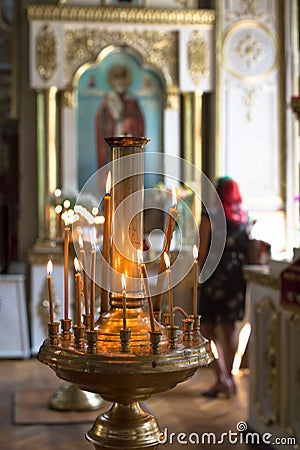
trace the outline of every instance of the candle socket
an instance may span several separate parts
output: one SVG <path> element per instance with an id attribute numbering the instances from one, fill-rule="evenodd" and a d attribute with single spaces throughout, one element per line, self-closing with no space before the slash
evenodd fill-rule
<path id="1" fill-rule="evenodd" d="M 95 330 L 88 330 L 86 331 L 87 343 L 87 353 L 92 354 L 98 353 L 97 352 L 97 331 Z"/>
<path id="2" fill-rule="evenodd" d="M 170 326 L 170 313 L 168 312 L 166 313 L 164 313 L 164 323 L 166 327 Z M 175 316 L 173 313 L 173 317 Z"/>
<path id="3" fill-rule="evenodd" d="M 121 343 L 120 348 L 120 352 L 125 353 L 129 353 L 130 349 L 130 344 L 131 330 L 127 328 L 125 329 L 120 329 L 120 341 Z"/>
<path id="4" fill-rule="evenodd" d="M 161 340 L 162 332 L 158 331 L 150 331 L 150 338 L 151 350 L 152 354 L 156 354 L 156 355 L 160 354 L 160 344 Z"/>
<path id="5" fill-rule="evenodd" d="M 161 323 L 162 311 L 160 310 L 156 310 L 158 311 L 153 311 L 154 316 L 155 320 L 159 323 Z"/>
<path id="6" fill-rule="evenodd" d="M 62 343 L 63 347 L 69 347 L 71 342 L 71 319 L 61 319 L 62 333 Z"/>
<path id="7" fill-rule="evenodd" d="M 167 326 L 167 332 L 168 336 L 169 344 L 170 349 L 176 349 L 177 347 L 177 338 L 178 326 Z"/>
<path id="8" fill-rule="evenodd" d="M 48 323 L 48 335 L 49 341 L 51 345 L 59 345 L 59 339 L 58 335 L 59 327 L 59 322 L 55 322 L 51 323 Z"/>
<path id="9" fill-rule="evenodd" d="M 193 318 L 186 318 L 182 320 L 183 330 L 184 333 L 183 338 L 184 342 L 192 342 L 193 338 L 193 325 L 194 323 Z"/>
<path id="10" fill-rule="evenodd" d="M 83 314 L 83 323 L 86 329 L 86 330 L 90 330 L 91 324 L 91 315 L 89 314 Z"/>
<path id="11" fill-rule="evenodd" d="M 73 331 L 74 329 L 74 347 L 77 349 L 84 349 L 85 339 L 86 334 L 85 333 L 85 327 L 83 326 L 74 326 Z"/>
<path id="12" fill-rule="evenodd" d="M 200 330 L 200 321 L 201 317 L 200 315 L 196 315 L 196 317 L 192 316 L 193 318 L 193 335 L 195 340 L 198 339 L 200 339 L 202 336 Z"/>

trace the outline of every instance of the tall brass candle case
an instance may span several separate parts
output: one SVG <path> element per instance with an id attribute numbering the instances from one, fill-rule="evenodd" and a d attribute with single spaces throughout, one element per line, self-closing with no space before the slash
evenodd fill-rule
<path id="1" fill-rule="evenodd" d="M 106 139 L 112 153 L 112 231 L 110 301 L 110 310 L 103 312 L 95 325 L 97 340 L 95 352 L 88 352 L 86 346 L 82 349 L 75 349 L 72 342 L 68 348 L 63 347 L 61 340 L 58 345 L 51 345 L 47 338 L 41 347 L 38 356 L 39 360 L 48 365 L 56 372 L 57 376 L 76 385 L 81 389 L 100 394 L 105 400 L 114 403 L 109 410 L 99 415 L 92 427 L 86 434 L 87 440 L 93 444 L 96 450 L 119 449 L 142 449 L 157 448 L 159 444 L 160 429 L 155 418 L 143 409 L 140 403 L 149 398 L 152 394 L 164 392 L 191 377 L 199 367 L 209 364 L 213 358 L 208 340 L 198 335 L 191 341 L 184 340 L 182 331 L 178 331 L 175 348 L 170 348 L 169 331 L 163 324 L 155 322 L 156 330 L 151 332 L 150 314 L 144 309 L 145 301 L 137 258 L 137 250 L 142 250 L 143 232 L 143 186 L 144 160 L 143 151 L 148 141 L 146 138 L 126 137 L 115 137 Z M 126 299 L 127 315 L 128 345 L 121 345 L 121 336 L 124 340 L 122 301 L 122 289 L 121 276 L 123 272 L 126 277 Z M 160 338 L 153 351 L 153 333 L 157 333 Z"/>

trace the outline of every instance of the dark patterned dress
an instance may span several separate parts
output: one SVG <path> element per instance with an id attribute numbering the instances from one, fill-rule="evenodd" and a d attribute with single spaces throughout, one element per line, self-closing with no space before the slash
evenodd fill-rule
<path id="1" fill-rule="evenodd" d="M 248 237 L 246 225 L 233 223 L 227 220 L 227 236 L 224 250 L 218 266 L 210 277 L 199 287 L 198 304 L 198 311 L 201 316 L 201 322 L 210 321 L 214 323 L 219 323 L 223 321 L 234 322 L 243 319 L 245 306 L 245 296 L 246 284 L 243 275 L 243 266 L 246 262 Z M 210 216 L 212 223 L 212 227 L 218 223 L 217 217 Z"/>

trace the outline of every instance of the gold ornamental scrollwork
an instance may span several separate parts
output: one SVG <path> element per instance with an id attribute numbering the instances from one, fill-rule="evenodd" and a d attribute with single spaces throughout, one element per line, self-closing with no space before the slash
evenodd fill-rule
<path id="1" fill-rule="evenodd" d="M 100 7 L 94 8 L 90 7 L 39 5 L 30 5 L 27 10 L 27 14 L 28 20 L 66 21 L 87 22 L 129 23 L 133 24 L 150 24 L 195 25 L 213 25 L 215 18 L 214 11 L 210 10 L 190 9 L 185 10 L 175 9 L 160 9 L 140 8 L 132 7 L 128 8 L 114 7 Z"/>
<path id="2" fill-rule="evenodd" d="M 201 77 L 209 75 L 209 46 L 207 41 L 203 38 L 203 34 L 199 31 L 194 31 L 191 35 L 188 44 L 188 69 L 191 77 L 195 85 L 200 85 Z"/>
<path id="3" fill-rule="evenodd" d="M 150 30 L 138 31 L 111 30 L 107 28 L 95 29 L 86 28 L 65 31 L 65 47 L 66 63 L 65 76 L 70 85 L 77 71 L 86 64 L 93 64 L 99 62 L 99 54 L 106 48 L 122 49 L 129 48 L 137 52 L 141 57 L 145 65 L 154 67 L 160 71 L 167 82 L 168 86 L 178 87 L 178 71 L 177 64 L 178 42 L 178 37 L 176 32 L 166 32 Z"/>
<path id="4" fill-rule="evenodd" d="M 39 74 L 43 80 L 48 81 L 52 78 L 58 66 L 58 58 L 57 49 L 58 41 L 53 28 L 49 24 L 45 24 L 41 29 L 37 36 L 36 43 L 36 69 Z"/>

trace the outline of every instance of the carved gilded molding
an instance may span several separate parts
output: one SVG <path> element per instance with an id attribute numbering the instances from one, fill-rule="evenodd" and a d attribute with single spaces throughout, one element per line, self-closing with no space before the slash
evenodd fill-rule
<path id="1" fill-rule="evenodd" d="M 283 387 L 285 391 L 284 400 L 283 419 L 285 428 L 289 436 L 293 437 L 297 442 L 297 436 L 299 437 L 300 423 L 300 412 L 299 408 L 300 394 L 300 361 L 298 349 L 298 343 L 300 328 L 300 318 L 299 314 L 292 314 L 285 317 L 286 343 L 286 348 L 290 349 L 286 353 L 286 358 L 285 362 L 286 366 L 286 382 Z M 299 439 L 297 443 L 299 446 Z"/>
<path id="2" fill-rule="evenodd" d="M 277 290 L 279 290 L 280 286 L 280 279 L 271 275 L 270 274 L 268 270 L 262 267 L 257 269 L 253 268 L 250 266 L 246 266 L 243 271 L 245 280 L 249 282 L 251 282 Z"/>
<path id="3" fill-rule="evenodd" d="M 43 250 L 33 250 L 28 253 L 28 255 L 29 263 L 34 266 L 44 266 L 46 272 L 46 265 L 48 260 L 50 259 L 52 260 L 54 264 L 58 264 L 63 265 L 64 259 L 63 254 L 63 250 L 61 246 L 59 247 L 54 251 L 49 244 L 49 246 L 44 246 Z"/>
<path id="4" fill-rule="evenodd" d="M 209 75 L 209 46 L 207 41 L 205 40 L 201 31 L 194 31 L 191 35 L 188 44 L 188 69 L 191 77 L 195 85 L 199 85 L 201 81 L 201 77 Z"/>
<path id="5" fill-rule="evenodd" d="M 178 86 L 178 74 L 177 63 L 178 41 L 176 32 L 166 32 L 154 30 L 134 31 L 114 30 L 102 27 L 93 29 L 89 28 L 67 30 L 65 34 L 65 58 L 66 63 L 65 76 L 70 84 L 75 76 L 77 71 L 85 65 L 95 63 L 101 59 L 101 51 L 110 46 L 112 51 L 116 48 L 130 48 L 137 52 L 143 59 L 143 64 L 153 67 L 160 70 L 170 85 L 174 86 Z"/>
<path id="6" fill-rule="evenodd" d="M 225 21 L 232 22 L 245 19 L 251 17 L 258 21 L 263 22 L 270 22 L 270 16 L 267 11 L 261 10 L 261 6 L 257 0 L 244 0 L 240 2 L 239 1 L 239 5 L 237 9 L 230 9 L 226 11 L 225 17 Z"/>
<path id="7" fill-rule="evenodd" d="M 255 405 L 261 419 L 267 426 L 278 422 L 280 409 L 280 383 L 281 379 L 280 374 L 281 357 L 280 346 L 280 314 L 271 298 L 266 296 L 261 299 L 255 307 L 254 326 L 256 364 L 254 377 L 255 383 Z"/>
<path id="8" fill-rule="evenodd" d="M 215 13 L 211 10 L 192 10 L 136 8 L 102 7 L 97 8 L 89 7 L 66 6 L 36 5 L 30 5 L 27 10 L 27 16 L 29 20 L 64 21 L 89 22 L 129 23 L 136 24 L 149 24 L 196 25 L 212 25 L 215 20 Z"/>
<path id="9" fill-rule="evenodd" d="M 43 80 L 48 81 L 52 78 L 58 66 L 58 40 L 56 36 L 53 28 L 48 23 L 42 27 L 37 36 L 36 41 L 36 69 L 39 74 Z"/>

